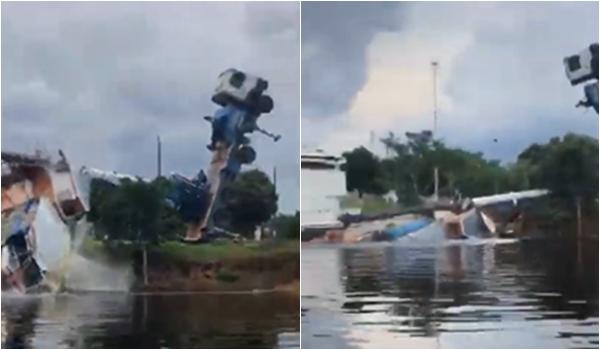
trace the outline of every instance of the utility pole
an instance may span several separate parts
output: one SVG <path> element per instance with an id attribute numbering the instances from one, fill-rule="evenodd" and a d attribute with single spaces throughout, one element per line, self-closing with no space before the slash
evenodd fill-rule
<path id="1" fill-rule="evenodd" d="M 161 176 L 162 164 L 162 157 L 161 140 L 159 135 L 157 135 L 157 177 L 159 177 Z"/>
<path id="2" fill-rule="evenodd" d="M 576 198 L 576 205 L 577 227 L 577 239 L 576 237 L 577 245 L 577 259 L 578 275 L 580 275 L 582 270 L 581 269 L 582 264 L 583 266 L 582 253 L 583 236 L 582 217 L 582 198 L 578 195 Z"/>
<path id="3" fill-rule="evenodd" d="M 435 137 L 437 133 L 437 74 L 439 63 L 436 61 L 432 61 L 431 66 L 432 66 L 433 78 L 433 137 L 435 140 Z"/>
<path id="4" fill-rule="evenodd" d="M 434 166 L 434 199 L 437 201 L 439 198 L 438 199 L 439 181 L 439 170 L 437 166 Z"/>
<path id="5" fill-rule="evenodd" d="M 432 139 L 434 142 L 437 132 L 437 78 L 438 62 L 433 60 L 431 64 L 433 73 L 433 124 Z M 439 198 L 438 196 L 439 186 L 439 170 L 437 166 L 434 166 L 434 199 L 436 202 Z"/>
<path id="6" fill-rule="evenodd" d="M 583 233 L 582 224 L 582 206 L 581 204 L 582 200 L 581 196 L 577 196 L 576 199 L 576 207 L 577 227 L 577 239 L 581 241 Z"/>
<path id="7" fill-rule="evenodd" d="M 275 165 L 273 168 L 273 182 L 275 194 L 277 194 L 277 170 Z"/>

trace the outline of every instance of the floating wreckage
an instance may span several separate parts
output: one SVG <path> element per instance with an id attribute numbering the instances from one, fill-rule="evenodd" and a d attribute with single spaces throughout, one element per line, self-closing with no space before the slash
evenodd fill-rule
<path id="1" fill-rule="evenodd" d="M 418 238 L 422 233 L 432 231 L 428 228 L 435 226 L 439 227 L 437 238 L 426 234 L 424 239 L 467 239 L 472 237 L 485 238 L 515 236 L 515 225 L 523 218 L 523 213 L 532 206 L 534 200 L 550 193 L 546 190 L 539 189 L 466 199 L 456 203 L 439 204 L 375 215 L 344 215 L 339 218 L 344 227 L 339 229 L 331 229 L 324 232 L 315 241 L 352 243 L 361 242 L 386 241 L 401 241 L 404 237 Z"/>
<path id="2" fill-rule="evenodd" d="M 523 217 L 523 214 L 529 209 L 535 205 L 537 199 L 544 197 L 551 193 L 545 189 L 534 189 L 523 191 L 506 193 L 473 198 L 472 200 L 472 208 L 461 215 L 465 233 L 469 236 L 477 236 L 483 234 L 489 236 L 498 236 L 503 237 L 516 235 L 515 226 Z"/>
<path id="3" fill-rule="evenodd" d="M 409 221 L 400 225 L 396 226 L 390 226 L 379 232 L 374 236 L 375 240 L 396 240 L 430 225 L 434 220 L 431 218 L 425 217 Z"/>
<path id="4" fill-rule="evenodd" d="M 78 190 L 77 179 L 73 176 L 68 162 L 62 151 L 59 151 L 59 160 L 55 162 L 51 158 L 40 153 L 30 155 L 2 152 L 2 272 L 3 288 L 15 288 L 23 292 L 41 285 L 47 270 L 60 270 L 63 259 L 70 250 L 71 230 L 88 210 L 87 202 Z"/>

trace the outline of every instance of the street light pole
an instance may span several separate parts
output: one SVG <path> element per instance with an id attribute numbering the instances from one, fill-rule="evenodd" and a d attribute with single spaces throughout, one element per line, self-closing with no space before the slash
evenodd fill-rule
<path id="1" fill-rule="evenodd" d="M 162 174 L 162 147 L 161 142 L 160 135 L 157 135 L 157 175 L 159 178 Z"/>
<path id="2" fill-rule="evenodd" d="M 433 73 L 433 123 L 432 140 L 434 140 L 437 133 L 437 76 L 438 62 L 433 60 L 431 64 Z M 439 170 L 437 166 L 434 166 L 434 200 L 437 201 L 439 197 L 438 198 L 439 182 Z"/>
<path id="3" fill-rule="evenodd" d="M 437 133 L 437 74 L 439 63 L 436 61 L 432 61 L 431 66 L 432 66 L 433 76 L 433 139 L 434 137 L 434 140 Z"/>

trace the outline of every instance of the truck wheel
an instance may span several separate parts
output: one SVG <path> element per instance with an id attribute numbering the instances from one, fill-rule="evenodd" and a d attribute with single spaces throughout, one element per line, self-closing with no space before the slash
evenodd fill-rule
<path id="1" fill-rule="evenodd" d="M 266 95 L 261 95 L 258 101 L 258 109 L 260 113 L 270 113 L 274 107 L 274 103 L 272 98 L 270 96 Z"/>
<path id="2" fill-rule="evenodd" d="M 241 146 L 236 152 L 236 158 L 243 164 L 251 164 L 256 158 L 256 153 L 254 149 L 252 147 L 248 146 Z"/>

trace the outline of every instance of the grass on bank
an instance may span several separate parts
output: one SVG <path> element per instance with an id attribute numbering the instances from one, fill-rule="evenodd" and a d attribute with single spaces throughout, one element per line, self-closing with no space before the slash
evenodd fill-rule
<path id="1" fill-rule="evenodd" d="M 158 253 L 166 258 L 182 261 L 216 261 L 232 259 L 240 259 L 264 257 L 268 257 L 277 255 L 294 254 L 299 254 L 299 242 L 295 240 L 277 240 L 275 241 L 236 243 L 226 241 L 224 242 L 215 242 L 207 244 L 188 244 L 176 241 L 165 242 L 158 246 L 153 248 L 154 252 Z"/>
<path id="2" fill-rule="evenodd" d="M 251 241 L 241 243 L 235 243 L 228 241 L 219 241 L 206 244 L 190 244 L 177 241 L 167 241 L 157 245 L 149 247 L 149 253 L 158 255 L 166 260 L 184 262 L 198 262 L 246 259 L 287 255 L 299 254 L 299 242 L 295 240 L 275 240 L 259 242 Z M 84 256 L 105 260 L 129 260 L 137 248 L 132 242 L 121 241 L 117 242 L 106 242 L 87 237 L 79 250 Z"/>
<path id="3" fill-rule="evenodd" d="M 343 209 L 359 209 L 361 214 L 367 215 L 384 213 L 394 209 L 398 209 L 398 206 L 392 201 L 387 200 L 383 197 L 369 194 L 365 194 L 360 199 L 356 193 L 350 193 L 340 198 L 340 207 Z"/>

